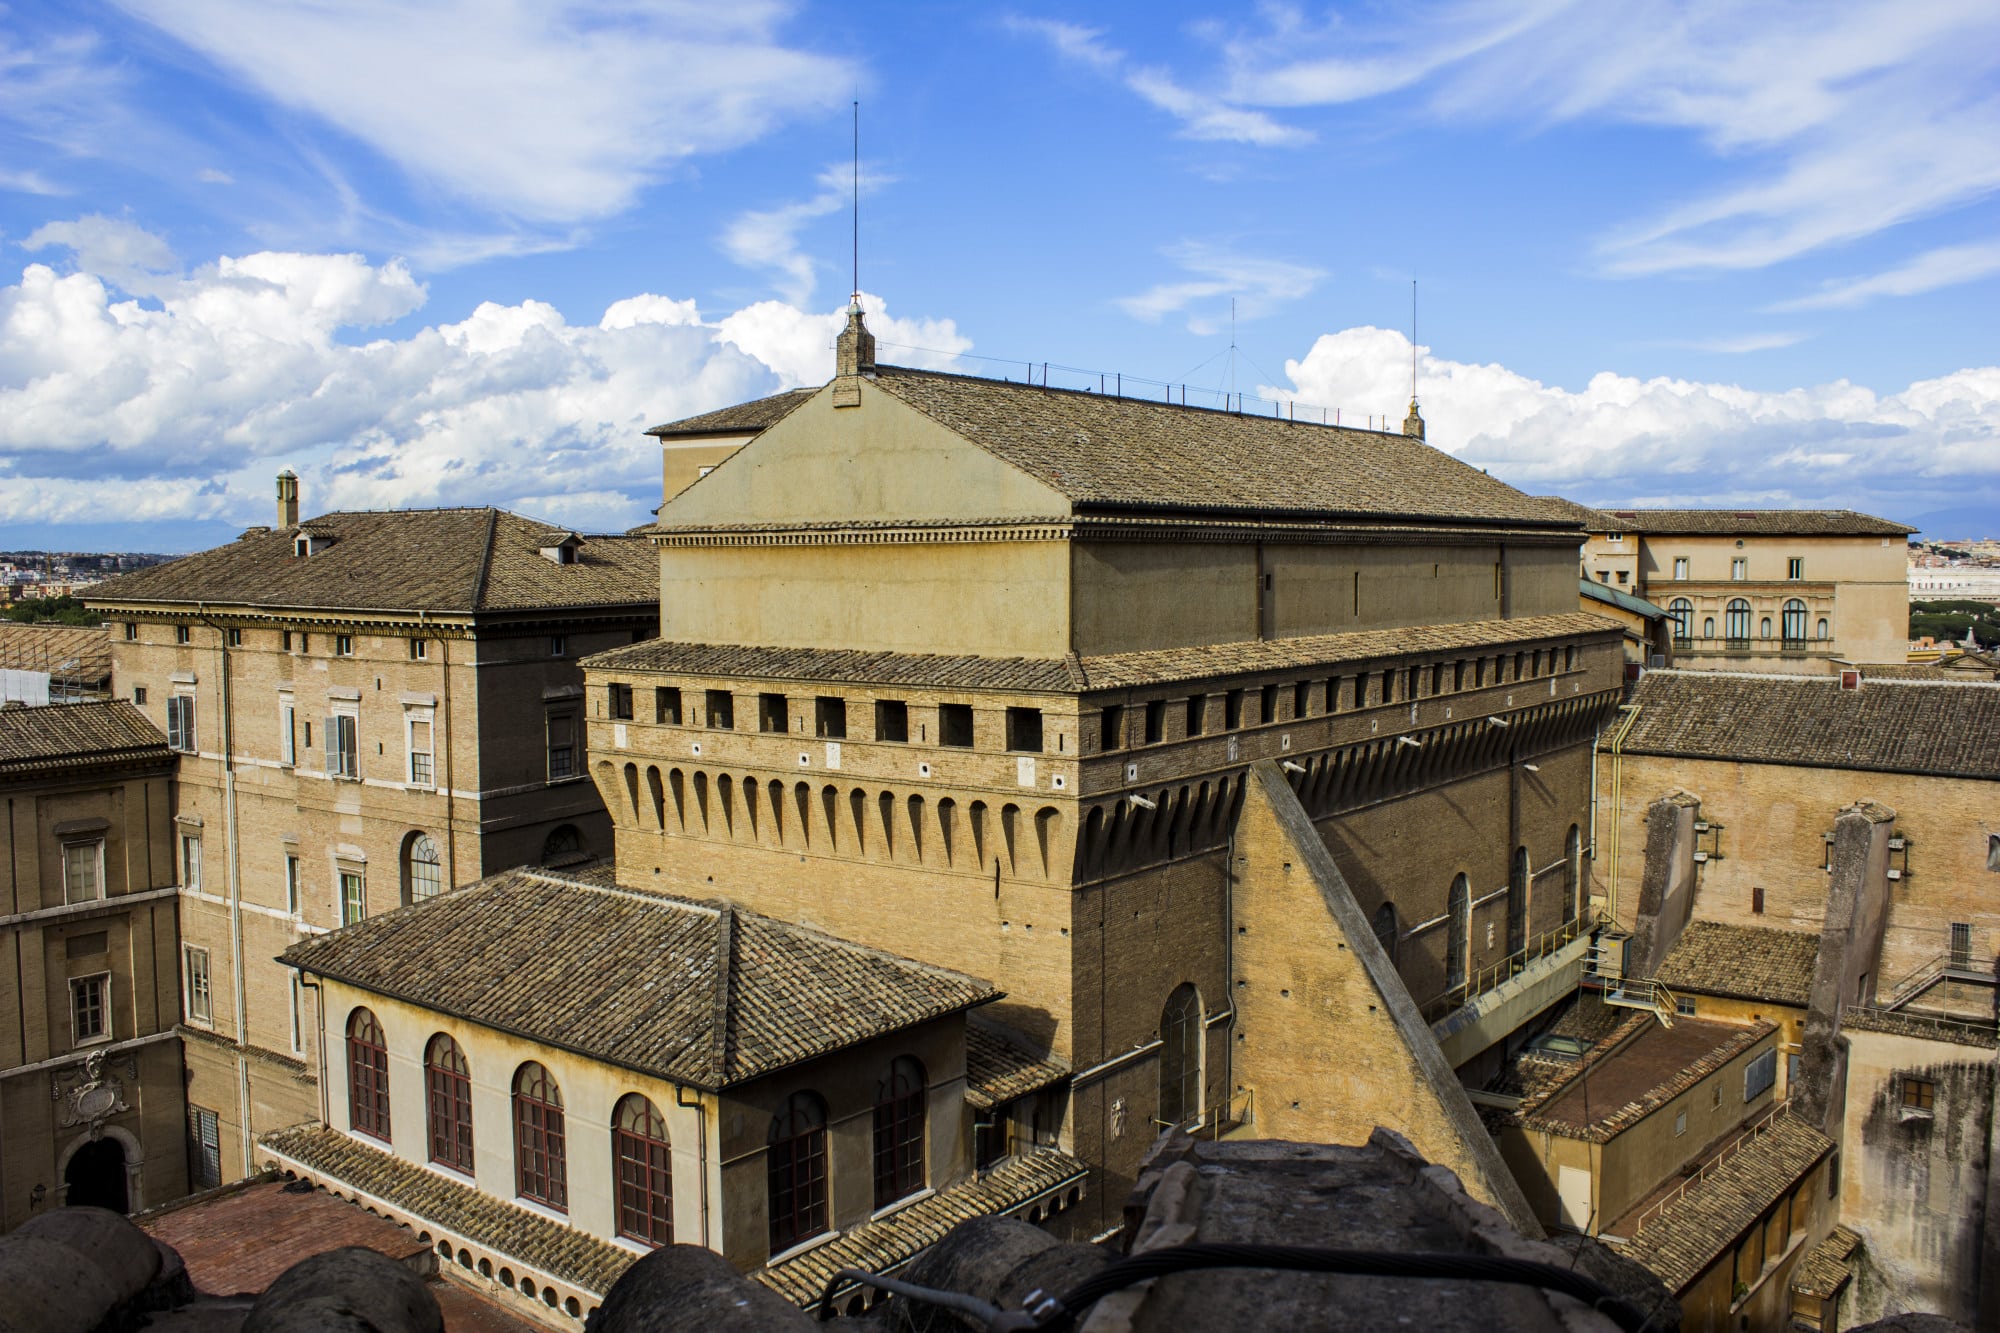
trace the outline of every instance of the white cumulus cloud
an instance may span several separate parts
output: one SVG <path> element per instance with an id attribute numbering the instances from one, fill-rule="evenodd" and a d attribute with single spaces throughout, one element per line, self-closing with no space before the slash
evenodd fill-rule
<path id="1" fill-rule="evenodd" d="M 144 268 L 165 259 L 136 236 L 91 225 L 49 233 L 45 246 L 71 246 L 75 272 L 31 262 L 15 285 L 0 287 L 0 522 L 101 522 L 107 517 L 264 522 L 271 473 L 288 464 L 304 477 L 310 510 L 492 502 L 595 529 L 638 523 L 659 500 L 657 447 L 642 432 L 649 426 L 830 376 L 841 314 L 766 301 L 710 322 L 690 300 L 643 292 L 611 303 L 593 323 L 573 323 L 547 302 L 483 303 L 462 319 L 366 341 L 355 334 L 421 310 L 428 294 L 399 260 L 373 265 L 359 255 L 267 253 L 223 257 L 185 273 Z M 971 347 L 949 319 L 896 319 L 870 296 L 870 327 L 883 342 L 937 350 L 884 356 L 908 364 L 938 364 Z M 82 264 L 81 248 L 140 268 L 145 297 Z"/>
<path id="2" fill-rule="evenodd" d="M 1431 442 L 1531 493 L 1561 493 L 1587 503 L 1832 505 L 1904 517 L 1949 505 L 2000 501 L 2000 367 L 1968 368 L 1882 394 L 1847 381 L 1776 391 L 1754 390 L 1731 384 L 1598 373 L 1576 391 L 1540 382 L 1501 365 L 1449 361 L 1420 346 L 1418 387 Z M 1350 424 L 1371 413 L 1399 423 L 1410 392 L 1410 342 L 1396 331 L 1362 326 L 1319 337 L 1305 356 L 1285 363 L 1291 385 L 1266 387 L 1270 397 L 1341 407 Z"/>

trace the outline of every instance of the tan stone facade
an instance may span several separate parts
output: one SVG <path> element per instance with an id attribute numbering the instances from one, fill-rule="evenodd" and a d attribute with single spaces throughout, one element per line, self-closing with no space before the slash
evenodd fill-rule
<path id="1" fill-rule="evenodd" d="M 175 1025 L 185 985 L 201 983 L 185 975 L 176 911 L 170 756 L 156 734 L 149 749 L 102 755 L 73 754 L 60 766 L 32 770 L 0 762 L 0 794 L 7 814 L 0 835 L 5 891 L 0 908 L 0 1126 L 0 1231 L 64 1204 L 88 1203 L 132 1212 L 186 1193 L 190 1145 Z M 55 715 L 125 705 L 83 704 L 0 713 L 0 754 L 17 722 L 53 722 Z"/>

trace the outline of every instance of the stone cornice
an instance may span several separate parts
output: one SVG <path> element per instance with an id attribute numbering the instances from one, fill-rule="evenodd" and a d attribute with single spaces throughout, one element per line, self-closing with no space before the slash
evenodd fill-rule
<path id="1" fill-rule="evenodd" d="M 1507 527 L 1358 517 L 1318 520 L 1087 515 L 1000 517 L 941 522 L 924 520 L 847 523 L 821 522 L 721 524 L 653 527 L 645 534 L 656 546 L 680 548 L 755 546 L 931 544 L 953 542 L 1110 541 L 1208 543 L 1281 542 L 1318 545 L 1365 545 L 1396 539 L 1458 545 L 1495 545 L 1576 546 L 1579 534 Z"/>

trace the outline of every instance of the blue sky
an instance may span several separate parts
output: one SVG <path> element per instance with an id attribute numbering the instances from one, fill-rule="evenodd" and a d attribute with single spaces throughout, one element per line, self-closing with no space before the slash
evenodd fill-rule
<path id="1" fill-rule="evenodd" d="M 491 501 L 590 529 L 630 526 L 660 501 L 647 425 L 824 376 L 849 277 L 851 102 L 862 101 L 861 285 L 886 357 L 999 375 L 1039 362 L 1160 380 L 1399 420 L 1409 399 L 1409 282 L 1420 279 L 1419 388 L 1434 443 L 1526 489 L 1600 503 L 1838 505 L 2000 533 L 2000 8 L 1984 3 L 1496 4 L 965 6 L 349 0 L 0 0 L 0 545 L 199 547 L 268 519 L 270 474 L 289 464 L 304 476 L 308 509 Z"/>

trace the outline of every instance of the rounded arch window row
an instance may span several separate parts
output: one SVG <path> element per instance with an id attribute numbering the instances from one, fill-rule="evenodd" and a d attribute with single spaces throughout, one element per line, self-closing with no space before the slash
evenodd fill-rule
<path id="1" fill-rule="evenodd" d="M 793 1091 L 779 1104 L 768 1123 L 766 1135 L 767 1205 L 770 1255 L 775 1256 L 824 1234 L 830 1227 L 832 1179 L 828 1135 L 833 1121 L 826 1097 L 810 1088 Z M 878 1073 L 870 1115 L 873 1207 L 879 1212 L 928 1188 L 928 1078 L 924 1064 L 906 1053 L 892 1058 Z"/>
<path id="2" fill-rule="evenodd" d="M 1831 641 L 1831 616 L 1814 614 L 1804 600 L 1790 597 L 1777 606 L 1775 618 L 1768 607 L 1760 613 L 1747 598 L 1731 598 L 1722 606 L 1721 635 L 1717 634 L 1718 619 L 1712 613 L 1700 615 L 1700 634 L 1696 634 L 1697 609 L 1689 598 L 1674 598 L 1666 606 L 1676 642 L 1686 647 L 1697 638 L 1710 641 L 1719 637 L 1730 643 L 1748 643 L 1754 637 L 1760 640 L 1779 639 L 1785 646 L 1802 648 L 1813 641 Z"/>
<path id="3" fill-rule="evenodd" d="M 1062 860 L 1063 814 L 1058 807 L 928 795 L 686 767 L 603 760 L 596 770 L 609 800 L 642 830 L 751 843 L 767 847 L 989 873 L 996 858 L 1009 876 L 1047 878 Z"/>
<path id="4" fill-rule="evenodd" d="M 1097 716 L 1098 752 L 1113 752 L 1287 722 L 1297 722 L 1452 695 L 1463 691 L 1541 680 L 1577 670 L 1582 660 L 1579 643 L 1568 643 L 1357 669 L 1174 696 L 1103 703 Z"/>
<path id="5" fill-rule="evenodd" d="M 671 1145 L 665 1120 L 656 1104 L 642 1093 L 628 1092 L 619 1098 L 611 1114 L 612 1176 L 617 1190 L 616 1234 L 653 1247 L 672 1243 L 672 1188 Z M 566 1214 L 569 1204 L 568 1113 L 558 1081 L 540 1061 L 518 1063 L 510 1081 L 515 1196 Z M 448 1032 L 436 1032 L 426 1041 L 423 1053 L 425 1144 L 428 1161 L 468 1176 L 476 1175 L 471 1062 L 461 1044 Z M 346 1020 L 349 1128 L 386 1145 L 394 1142 L 387 1038 L 376 1015 L 366 1007 L 355 1007 Z"/>

